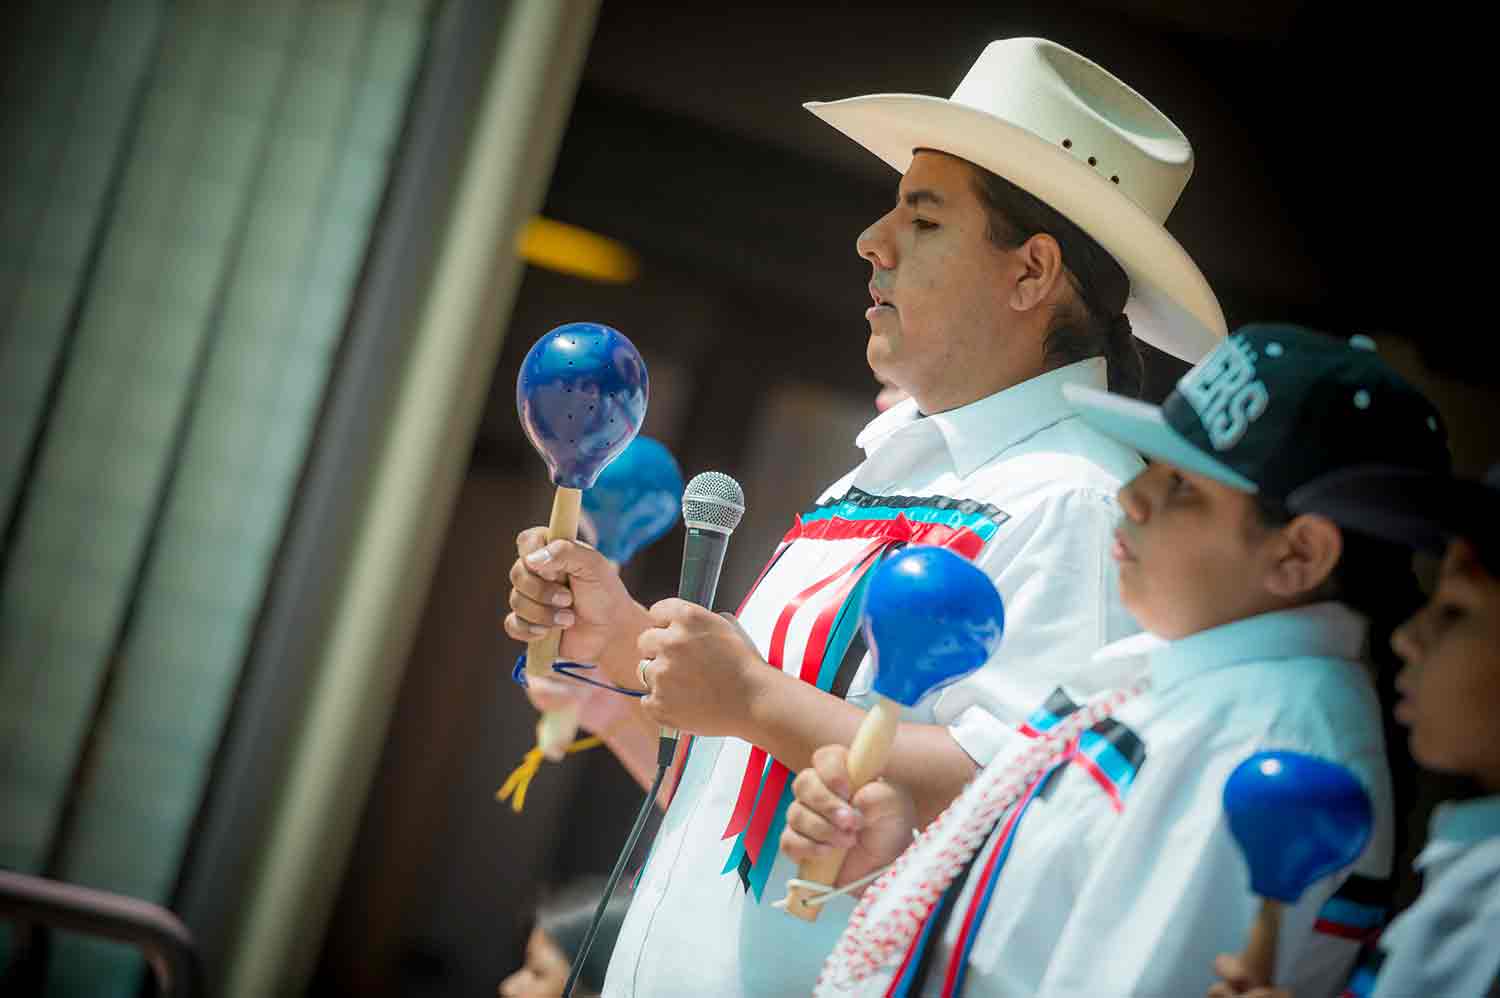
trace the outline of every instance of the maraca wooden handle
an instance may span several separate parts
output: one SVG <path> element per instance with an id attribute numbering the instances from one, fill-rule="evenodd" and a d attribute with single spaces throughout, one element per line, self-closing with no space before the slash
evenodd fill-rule
<path id="1" fill-rule="evenodd" d="M 884 766 L 897 733 L 901 708 L 894 700 L 881 696 L 871 709 L 856 732 L 848 758 L 851 794 L 879 775 Z M 832 885 L 844 861 L 847 850 L 838 851 L 799 866 L 798 879 Z M 823 906 L 812 906 L 805 903 L 812 895 L 806 888 L 793 886 L 788 892 L 784 909 L 796 917 L 811 922 L 817 919 Z"/>
<path id="2" fill-rule="evenodd" d="M 1278 943 L 1280 918 L 1282 903 L 1264 897 L 1256 918 L 1251 927 L 1249 937 L 1241 956 L 1241 961 L 1252 988 L 1270 987 L 1273 983 Z"/>
<path id="3" fill-rule="evenodd" d="M 577 730 L 577 710 L 570 708 L 543 713 L 537 724 L 537 744 L 547 758 L 556 761 L 562 758 L 567 745 L 575 739 Z M 548 540 L 576 540 L 581 510 L 581 490 L 559 486 L 556 492 L 548 530 Z M 551 675 L 559 650 L 561 630 L 554 629 L 542 637 L 528 643 L 526 671 L 529 677 Z"/>

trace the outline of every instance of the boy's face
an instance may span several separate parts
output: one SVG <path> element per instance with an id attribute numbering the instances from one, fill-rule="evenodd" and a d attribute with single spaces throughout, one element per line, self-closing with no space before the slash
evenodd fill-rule
<path id="1" fill-rule="evenodd" d="M 1500 716 L 1500 581 L 1483 567 L 1468 542 L 1450 543 L 1432 599 L 1394 633 L 1391 644 L 1406 664 L 1396 681 L 1403 698 L 1394 709 L 1397 720 L 1409 727 L 1412 756 L 1429 770 L 1475 776 L 1491 791 L 1500 790 L 1500 735 L 1496 734 L 1495 719 Z"/>
<path id="2" fill-rule="evenodd" d="M 1266 539 L 1273 531 L 1263 526 L 1252 495 L 1158 460 L 1120 490 L 1119 500 L 1125 516 L 1116 531 L 1113 554 L 1119 567 L 1120 592 L 1124 605 L 1145 629 L 1165 639 L 1177 638 L 1280 607 L 1262 583 L 1275 555 Z"/>

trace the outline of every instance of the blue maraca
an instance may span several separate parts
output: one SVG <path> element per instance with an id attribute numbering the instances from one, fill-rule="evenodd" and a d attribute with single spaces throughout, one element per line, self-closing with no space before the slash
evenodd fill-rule
<path id="1" fill-rule="evenodd" d="M 1347 768 L 1316 757 L 1292 751 L 1265 751 L 1249 756 L 1233 772 L 1224 786 L 1223 801 L 1230 828 L 1246 859 L 1253 892 L 1263 900 L 1241 958 L 1254 987 L 1270 986 L 1274 973 L 1281 907 L 1298 901 L 1309 885 L 1355 863 L 1371 838 L 1374 811 L 1364 788 Z"/>
<path id="2" fill-rule="evenodd" d="M 517 409 L 525 432 L 546 463 L 557 488 L 547 538 L 576 540 L 583 490 L 593 485 L 605 467 L 636 437 L 645 414 L 649 390 L 645 365 L 632 343 L 616 329 L 597 323 L 572 323 L 555 328 L 538 340 L 523 360 L 517 382 Z M 538 746 L 549 759 L 560 759 L 578 730 L 576 710 L 547 711 L 538 723 Z M 548 675 L 556 659 L 561 634 L 556 629 L 528 644 L 527 671 L 529 676 Z"/>
<path id="3" fill-rule="evenodd" d="M 523 360 L 517 380 L 517 406 L 522 426 L 547 465 L 556 486 L 580 491 L 590 487 L 608 464 L 634 439 L 645 416 L 649 392 L 646 366 L 632 343 L 614 328 L 596 323 L 571 323 L 557 327 L 538 340 Z"/>
<path id="4" fill-rule="evenodd" d="M 675 460 L 665 446 L 650 437 L 638 436 L 599 475 L 594 484 L 582 494 L 582 509 L 595 531 L 595 546 L 604 556 L 617 564 L 622 564 L 670 530 L 679 521 L 685 481 Z"/>
<path id="5" fill-rule="evenodd" d="M 1004 630 L 1003 602 L 992 581 L 968 560 L 944 548 L 913 545 L 883 561 L 869 581 L 861 623 L 874 666 L 873 690 L 878 696 L 852 741 L 848 759 L 851 795 L 883 770 L 898 728 L 902 707 L 915 706 L 923 697 L 979 669 L 994 653 Z M 841 849 L 799 867 L 798 880 L 830 885 L 843 863 L 845 852 Z M 811 889 L 795 885 L 788 891 L 784 910 L 807 921 L 815 921 L 822 907 L 810 904 Z"/>

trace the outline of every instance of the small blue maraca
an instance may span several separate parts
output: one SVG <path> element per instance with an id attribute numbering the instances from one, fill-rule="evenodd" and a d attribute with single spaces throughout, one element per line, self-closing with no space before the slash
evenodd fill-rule
<path id="1" fill-rule="evenodd" d="M 592 486 L 602 471 L 636 437 L 645 414 L 649 390 L 645 365 L 632 343 L 615 329 L 598 323 L 572 323 L 555 328 L 538 340 L 523 360 L 517 382 L 517 410 L 525 432 L 546 463 L 557 488 L 547 538 L 576 540 L 583 490 Z M 549 759 L 560 759 L 577 731 L 576 710 L 546 712 L 538 723 L 538 746 Z M 549 675 L 557 656 L 560 632 L 556 630 L 528 644 L 527 676 Z"/>
<path id="2" fill-rule="evenodd" d="M 906 706 L 978 669 L 995 651 L 1004 630 L 1003 602 L 992 581 L 968 560 L 944 548 L 913 545 L 885 560 L 870 581 L 862 616 L 863 631 L 875 664 L 873 688 L 882 698 Z"/>
<path id="3" fill-rule="evenodd" d="M 1292 751 L 1265 751 L 1249 756 L 1233 772 L 1224 786 L 1223 801 L 1230 828 L 1248 863 L 1252 891 L 1263 900 L 1241 958 L 1254 986 L 1270 986 L 1274 973 L 1281 906 L 1295 903 L 1310 884 L 1353 864 L 1363 852 L 1371 836 L 1374 817 L 1370 799 L 1360 782 L 1344 767 L 1316 757 Z"/>
<path id="4" fill-rule="evenodd" d="M 995 652 L 1004 631 L 1003 602 L 992 581 L 968 560 L 944 548 L 912 545 L 885 560 L 874 571 L 867 588 L 861 623 L 874 665 L 873 690 L 878 696 L 854 737 L 848 758 L 851 794 L 882 772 L 898 728 L 902 706 L 912 707 L 925 696 L 979 669 Z M 812 883 L 830 884 L 842 865 L 845 853 L 839 850 L 799 867 L 798 879 Z M 794 885 L 783 902 L 786 911 L 807 921 L 815 921 L 822 907 L 808 904 L 810 890 Z"/>
<path id="5" fill-rule="evenodd" d="M 616 564 L 624 564 L 640 550 L 664 535 L 678 523 L 685 484 L 678 465 L 666 447 L 652 438 L 638 435 L 599 475 L 592 486 L 582 493 L 582 510 L 594 528 L 596 549 Z"/>

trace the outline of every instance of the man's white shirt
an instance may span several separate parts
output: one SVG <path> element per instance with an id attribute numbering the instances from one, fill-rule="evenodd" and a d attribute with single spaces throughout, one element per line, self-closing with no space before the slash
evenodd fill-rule
<path id="1" fill-rule="evenodd" d="M 975 762 L 983 766 L 1004 746 L 1021 738 L 1014 728 L 1057 685 L 1088 679 L 1095 650 L 1138 629 L 1120 605 L 1109 546 L 1118 514 L 1114 493 L 1143 467 L 1138 455 L 1082 424 L 1060 393 L 1065 383 L 1105 386 L 1105 361 L 1097 358 L 1062 368 L 956 410 L 923 417 L 910 399 L 879 415 L 856 439 L 868 458 L 823 494 L 822 507 L 854 495 L 901 507 L 896 497 L 956 503 L 987 537 L 975 561 L 996 583 L 1006 603 L 1006 633 L 995 656 L 983 669 L 907 712 L 907 721 L 945 725 Z M 817 923 L 807 924 L 772 908 L 796 867 L 777 856 L 760 902 L 748 893 L 737 875 L 723 872 L 735 843 L 725 835 L 752 749 L 739 739 L 701 738 L 695 741 L 675 797 L 663 820 L 616 944 L 604 991 L 608 998 L 806 994 L 853 907 L 845 898 L 828 904 Z M 758 584 L 739 617 L 763 658 L 768 657 L 775 626 L 795 597 L 859 557 L 866 538 L 802 538 L 788 544 Z M 838 595 L 832 585 L 808 598 L 783 627 L 785 671 L 796 672 L 815 622 Z M 869 693 L 872 664 L 867 656 L 850 684 L 848 699 L 860 704 Z"/>
<path id="2" fill-rule="evenodd" d="M 966 962 L 965 997 L 1202 996 L 1214 981 L 1213 958 L 1241 951 L 1260 902 L 1250 893 L 1248 868 L 1228 829 L 1222 806 L 1223 783 L 1238 764 L 1256 751 L 1282 749 L 1312 754 L 1348 767 L 1369 792 L 1377 819 L 1371 843 L 1351 872 L 1379 881 L 1390 874 L 1394 818 L 1378 701 L 1366 666 L 1358 661 L 1365 634 L 1365 620 L 1339 603 L 1325 603 L 1238 621 L 1168 643 L 1141 633 L 1096 654 L 1097 677 L 1149 674 L 1151 689 L 1115 710 L 1111 722 L 1125 726 L 1145 750 L 1118 810 L 1092 774 L 1068 763 L 1022 816 Z M 1301 998 L 1338 994 L 1357 956 L 1358 942 L 1334 933 L 1324 910 L 1347 871 L 1310 886 L 1282 915 L 1276 982 Z M 964 883 L 921 994 L 937 994 L 980 877 Z M 883 995 L 897 967 L 890 964 L 851 991 L 822 986 L 818 994 Z M 1080 704 L 1101 689 L 1095 683 L 1073 682 L 1067 691 Z M 974 868 L 981 870 L 998 837 L 993 832 Z M 899 905 L 900 881 L 878 903 Z"/>

